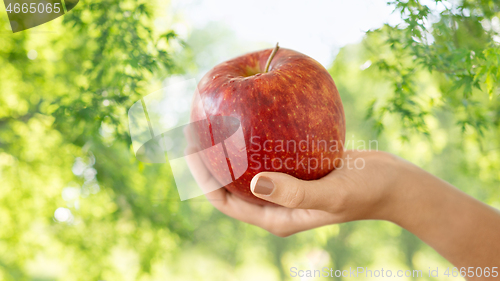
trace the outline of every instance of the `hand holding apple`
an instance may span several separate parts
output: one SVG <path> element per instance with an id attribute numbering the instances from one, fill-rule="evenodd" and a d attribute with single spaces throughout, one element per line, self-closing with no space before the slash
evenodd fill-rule
<path id="1" fill-rule="evenodd" d="M 253 177 L 260 172 L 267 171 L 282 172 L 304 180 L 319 179 L 334 170 L 336 162 L 342 157 L 345 134 L 345 121 L 343 108 L 339 94 L 332 78 L 325 68 L 310 57 L 289 49 L 274 48 L 247 54 L 217 65 L 204 76 L 198 86 L 201 102 L 195 104 L 192 110 L 192 120 L 208 120 L 208 124 L 198 123 L 201 127 L 196 130 L 198 141 L 206 147 L 213 143 L 215 135 L 223 135 L 232 125 L 216 121 L 217 117 L 223 116 L 236 117 L 241 123 L 246 145 L 246 157 L 226 156 L 226 160 L 211 154 L 202 159 L 210 172 L 221 182 L 223 177 L 220 171 L 229 165 L 233 167 L 248 167 L 241 177 L 233 176 L 234 181 L 224 187 L 232 193 L 252 203 L 266 204 L 266 202 L 255 197 L 250 190 L 250 183 Z M 231 153 L 231 149 L 226 149 L 226 154 Z"/>
<path id="2" fill-rule="evenodd" d="M 203 190 L 216 190 L 211 192 L 207 192 L 205 196 L 217 209 L 231 217 L 260 227 L 278 236 L 284 237 L 302 231 L 330 224 L 345 222 L 353 220 L 383 218 L 392 212 L 391 205 L 386 202 L 398 202 L 396 197 L 400 193 L 392 191 L 396 177 L 398 168 L 403 161 L 387 153 L 372 151 L 363 152 L 351 151 L 346 151 L 344 157 L 354 159 L 363 158 L 366 166 L 362 169 L 349 169 L 345 167 L 334 171 L 319 180 L 305 181 L 283 173 L 269 172 L 261 172 L 253 178 L 251 185 L 251 192 L 258 197 L 275 204 L 266 205 L 250 203 L 223 188 L 217 189 L 219 184 L 200 158 L 193 153 L 199 149 L 191 144 L 186 150 L 186 154 L 191 154 L 196 156 L 188 159 L 188 164 L 199 187 Z M 258 186 L 263 179 L 271 181 L 273 186 L 271 192 L 267 195 L 258 193 Z M 193 138 L 186 129 L 187 140 Z"/>
<path id="3" fill-rule="evenodd" d="M 335 171 L 318 170 L 314 175 L 320 179 L 307 178 L 311 173 L 305 173 L 306 169 L 296 169 L 296 173 L 284 171 L 273 172 L 261 171 L 257 174 L 249 169 L 238 183 L 225 188 L 218 188 L 217 173 L 210 172 L 221 163 L 199 158 L 198 151 L 190 131 L 186 131 L 190 143 L 185 153 L 193 156 L 186 160 L 199 186 L 205 191 L 206 196 L 217 209 L 231 217 L 261 227 L 276 235 L 284 237 L 298 232 L 329 224 L 368 219 L 386 220 L 397 224 L 416 235 L 458 268 L 491 268 L 496 270 L 500 261 L 500 244 L 497 237 L 500 232 L 500 211 L 469 196 L 458 189 L 409 162 L 385 152 L 373 151 L 346 151 L 341 159 L 348 160 L 363 159 L 363 169 L 350 169 L 335 162 Z M 317 118 L 323 118 L 328 124 L 337 126 L 328 133 L 343 140 L 345 132 L 338 127 L 344 124 L 342 111 L 342 119 L 333 119 L 328 117 L 339 117 L 339 107 L 329 115 L 321 110 L 322 115 L 309 114 L 304 110 L 287 119 L 285 110 L 280 111 L 280 105 L 287 109 L 300 108 L 300 102 L 310 102 L 317 107 L 303 107 L 312 112 L 318 108 L 310 94 L 297 92 L 275 104 L 270 98 L 276 96 L 268 93 L 280 93 L 291 85 L 297 85 L 288 80 L 292 75 L 296 79 L 297 71 L 285 75 L 281 73 L 267 78 L 274 83 L 259 82 L 254 88 L 241 77 L 235 80 L 229 75 L 212 88 L 207 81 L 200 83 L 205 103 L 204 108 L 193 108 L 194 116 L 205 110 L 210 114 L 238 117 L 245 129 L 245 138 L 248 143 L 248 130 L 258 123 L 260 116 L 266 118 L 262 125 L 253 127 L 268 141 L 285 134 L 291 137 L 311 132 L 311 128 L 319 129 L 321 125 L 307 126 Z M 220 68 L 243 73 L 256 71 L 246 67 L 253 64 L 247 62 L 239 65 L 230 63 L 222 64 Z M 256 52 L 248 58 L 240 57 L 235 61 L 256 60 L 260 66 L 263 60 Z M 300 60 L 292 50 L 285 54 L 285 60 L 292 58 Z M 239 88 L 224 86 L 238 82 Z M 280 78 L 289 81 L 283 85 L 278 84 Z M 244 97 L 235 94 L 246 93 L 247 99 L 243 102 Z M 250 189 L 245 185 L 250 177 L 251 181 Z M 311 157 L 307 150 L 301 157 Z M 466 280 L 478 280 L 483 277 L 473 277 Z M 275 205 L 263 205 L 262 202 L 271 202 Z M 232 104 L 224 101 L 233 97 Z M 259 89 L 261 91 L 254 92 L 247 89 Z M 255 197 L 251 197 L 245 192 L 251 192 Z M 261 99 L 249 100 L 248 96 Z M 273 68 L 272 61 L 266 65 Z M 323 101 L 330 100 L 326 94 Z M 214 76 L 214 81 L 222 76 Z M 239 89 L 248 90 L 240 93 Z M 278 157 L 287 156 L 279 153 Z M 255 198 L 263 199 L 256 202 Z M 305 83 L 310 80 L 300 80 Z M 266 114 L 266 108 L 271 110 Z M 246 201 L 259 203 L 253 204 Z"/>

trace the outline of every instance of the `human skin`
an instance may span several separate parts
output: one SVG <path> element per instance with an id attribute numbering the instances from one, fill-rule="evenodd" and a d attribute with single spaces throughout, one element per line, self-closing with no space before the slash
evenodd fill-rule
<path id="1" fill-rule="evenodd" d="M 345 151 L 344 160 L 350 159 L 351 167 L 345 165 L 318 180 L 304 181 L 283 173 L 263 172 L 256 175 L 251 182 L 251 191 L 258 197 L 278 205 L 273 206 L 262 206 L 249 203 L 241 199 L 222 188 L 206 194 L 207 199 L 219 210 L 228 216 L 262 228 L 280 237 L 284 237 L 303 231 L 326 225 L 361 220 L 384 220 L 392 222 L 406 229 L 414 234 L 458 268 L 479 267 L 500 267 L 500 212 L 468 195 L 451 185 L 409 162 L 389 153 L 378 151 Z M 194 157 L 187 163 L 201 189 L 210 189 L 211 185 L 218 184 L 199 158 Z M 359 158 L 363 159 L 365 164 L 362 169 L 355 169 L 352 163 Z M 466 277 L 467 280 L 481 280 L 485 277 Z M 190 153 L 194 148 L 188 147 L 186 153 Z M 260 194 L 259 190 L 270 195 Z M 268 186 L 274 186 L 271 191 Z M 500 277 L 487 279 L 500 279 Z"/>

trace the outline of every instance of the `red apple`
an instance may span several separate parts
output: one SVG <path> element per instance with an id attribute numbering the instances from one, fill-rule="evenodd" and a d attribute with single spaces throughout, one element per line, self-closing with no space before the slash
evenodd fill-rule
<path id="1" fill-rule="evenodd" d="M 203 161 L 214 177 L 220 181 L 223 176 L 221 172 L 229 165 L 233 170 L 237 167 L 248 167 L 244 173 L 225 186 L 228 191 L 250 202 L 258 204 L 266 204 L 266 202 L 254 196 L 250 190 L 250 182 L 255 175 L 263 171 L 282 172 L 304 180 L 312 180 L 321 178 L 335 169 L 335 164 L 342 156 L 345 137 L 345 119 L 341 99 L 332 77 L 322 65 L 310 57 L 295 51 L 276 47 L 247 54 L 241 56 L 217 65 L 204 76 L 198 85 L 199 97 L 201 101 L 198 106 L 193 106 L 191 116 L 192 120 L 201 120 L 206 115 L 208 123 L 198 122 L 198 133 L 199 142 L 205 147 L 218 142 L 217 138 L 227 138 L 237 127 L 232 120 L 240 120 L 246 146 L 246 157 L 228 157 L 233 149 L 225 148 L 226 160 L 219 157 L 203 157 Z M 212 135 L 204 133 L 208 125 Z M 230 119 L 220 119 L 224 116 L 235 117 Z M 270 62 L 267 72 L 265 65 Z"/>

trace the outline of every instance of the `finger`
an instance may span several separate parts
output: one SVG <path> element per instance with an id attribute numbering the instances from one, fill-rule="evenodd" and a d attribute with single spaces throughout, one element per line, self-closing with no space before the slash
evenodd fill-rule
<path id="1" fill-rule="evenodd" d="M 273 224 L 267 222 L 274 217 L 266 210 L 262 206 L 249 203 L 230 193 L 224 188 L 219 188 L 213 191 L 207 191 L 219 186 L 220 185 L 205 166 L 201 158 L 196 154 L 191 154 L 190 157 L 186 157 L 186 161 L 198 186 L 202 189 L 205 194 L 206 198 L 210 201 L 213 206 L 223 213 L 229 216 L 242 221 L 248 223 L 264 228 Z"/>
<path id="2" fill-rule="evenodd" d="M 215 207 L 225 214 L 236 219 L 262 228 L 280 237 L 285 237 L 298 232 L 333 223 L 335 218 L 332 214 L 323 211 L 315 210 L 292 209 L 279 206 L 262 206 L 249 203 L 234 195 L 226 191 L 227 197 L 225 204 L 214 204 Z"/>
<path id="3" fill-rule="evenodd" d="M 191 173 L 196 183 L 206 197 L 211 201 L 224 201 L 225 197 L 224 193 L 220 191 L 222 189 L 221 185 L 212 175 L 203 162 L 203 161 L 196 152 L 196 148 L 190 146 L 186 148 L 185 155 L 184 159 L 185 159 Z M 207 195 L 210 194 L 210 196 Z"/>
<path id="4" fill-rule="evenodd" d="M 186 125 L 183 129 L 183 132 L 185 136 L 188 141 L 188 142 L 192 141 L 192 127 L 193 125 L 191 124 Z"/>
<path id="5" fill-rule="evenodd" d="M 332 186 L 332 181 L 327 178 L 323 178 L 318 180 L 307 181 L 301 180 L 289 175 L 283 173 L 269 172 L 262 172 L 255 176 L 251 182 L 251 190 L 254 195 L 260 198 L 289 208 L 308 209 L 316 209 L 329 211 L 329 207 L 335 200 L 338 195 L 334 186 Z"/>
<path id="6" fill-rule="evenodd" d="M 209 171 L 204 164 L 201 158 L 195 153 L 197 152 L 196 147 L 188 146 L 185 151 L 185 159 L 190 170 L 195 180 L 201 188 L 203 184 L 210 180 L 212 176 Z"/>
<path id="7" fill-rule="evenodd" d="M 305 210 L 285 208 L 280 206 L 262 206 L 249 203 L 229 192 L 224 188 L 221 188 L 205 194 L 206 198 L 210 201 L 213 206 L 223 213 L 233 218 L 265 229 L 278 236 L 285 237 L 298 232 L 335 222 L 332 214 L 316 210 Z M 202 189 L 210 189 L 211 186 L 218 183 L 205 166 L 200 157 L 192 157 L 186 159 L 191 170 L 195 172 L 195 180 Z"/>

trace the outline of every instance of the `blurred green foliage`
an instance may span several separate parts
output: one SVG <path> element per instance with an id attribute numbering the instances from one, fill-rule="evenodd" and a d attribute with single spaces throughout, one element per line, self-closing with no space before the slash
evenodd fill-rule
<path id="1" fill-rule="evenodd" d="M 0 280 L 287 280 L 290 267 L 306 268 L 328 266 L 338 269 L 353 267 L 416 269 L 449 265 L 439 255 L 412 235 L 387 222 L 357 222 L 324 227 L 285 238 L 275 237 L 260 229 L 231 219 L 217 211 L 205 199 L 179 200 L 168 165 L 151 165 L 138 162 L 133 155 L 127 125 L 127 109 L 141 97 L 159 88 L 163 77 L 196 72 L 196 65 L 207 60 L 206 43 L 224 39 L 225 30 L 210 37 L 207 32 L 194 31 L 184 42 L 171 28 L 173 21 L 159 27 L 155 19 L 169 7 L 161 2 L 123 0 L 84 1 L 62 19 L 32 30 L 14 34 L 0 33 L 0 168 Z M 458 5 L 445 1 L 436 1 L 441 10 L 433 10 L 415 0 L 393 2 L 405 22 L 398 26 L 386 26 L 369 32 L 361 44 L 343 47 L 330 69 L 343 99 L 348 125 L 347 140 L 378 140 L 379 148 L 398 154 L 448 181 L 486 203 L 500 208 L 498 185 L 500 180 L 499 103 L 500 21 L 499 4 L 492 0 L 462 1 Z M 37 50 L 36 60 L 28 59 L 27 52 Z M 8 30 L 6 18 L 0 22 L 0 30 Z"/>
<path id="2" fill-rule="evenodd" d="M 418 0 L 397 1 L 390 2 L 401 15 L 404 22 L 396 26 L 387 25 L 380 29 L 369 32 L 368 36 L 375 33 L 382 37 L 381 41 L 370 46 L 374 63 L 387 77 L 392 83 L 393 94 L 384 100 L 374 99 L 368 112 L 368 117 L 376 120 L 379 131 L 383 128 L 383 118 L 388 114 L 394 114 L 401 118 L 401 126 L 404 131 L 413 130 L 428 134 L 428 129 L 423 118 L 437 108 L 446 110 L 454 114 L 462 131 L 473 130 L 481 136 L 488 130 L 498 128 L 500 117 L 499 86 L 500 78 L 500 44 L 498 14 L 500 7 L 500 2 L 493 0 L 469 0 L 458 2 L 452 1 L 434 0 L 436 8 L 432 10 Z M 441 96 L 422 98 L 416 77 L 418 71 L 427 71 L 439 77 Z M 408 135 L 403 134 L 403 139 Z"/>

